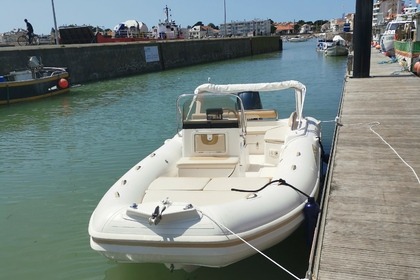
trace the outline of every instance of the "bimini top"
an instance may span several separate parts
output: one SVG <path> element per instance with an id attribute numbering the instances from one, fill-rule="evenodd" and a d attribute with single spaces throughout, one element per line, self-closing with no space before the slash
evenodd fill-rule
<path id="1" fill-rule="evenodd" d="M 203 84 L 197 87 L 194 92 L 195 94 L 210 93 L 221 93 L 219 94 L 236 93 L 246 91 L 271 92 L 287 89 L 294 89 L 295 91 L 297 119 L 301 121 L 304 102 L 306 91 L 306 86 L 299 82 L 300 81 L 291 80 L 289 81 L 266 83 L 259 83 L 237 84 L 227 84 L 223 85 L 209 84 Z"/>

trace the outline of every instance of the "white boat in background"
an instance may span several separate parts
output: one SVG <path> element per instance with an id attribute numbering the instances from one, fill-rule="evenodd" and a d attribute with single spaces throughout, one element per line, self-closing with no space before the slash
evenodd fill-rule
<path id="1" fill-rule="evenodd" d="M 348 49 L 347 42 L 339 35 L 335 35 L 337 36 L 334 36 L 332 45 L 327 47 L 324 51 L 325 55 L 328 56 L 347 56 L 348 54 Z"/>
<path id="2" fill-rule="evenodd" d="M 158 25 L 153 27 L 152 32 L 152 36 L 156 39 L 182 39 L 183 35 L 180 26 L 178 26 L 175 22 L 175 21 L 170 19 L 170 10 L 167 6 L 164 8 L 165 20 L 163 21 L 159 21 Z"/>
<path id="3" fill-rule="evenodd" d="M 330 39 L 319 39 L 317 42 L 316 50 L 321 52 L 325 52 L 325 50 L 329 47 L 333 46 L 334 42 Z"/>
<path id="4" fill-rule="evenodd" d="M 289 38 L 288 39 L 289 42 L 303 42 L 309 40 L 309 37 L 302 36 L 298 35 L 300 36 L 297 36 Z"/>
<path id="5" fill-rule="evenodd" d="M 283 240 L 296 230 L 304 220 L 305 210 L 313 211 L 312 215 L 316 220 L 318 207 L 314 200 L 319 192 L 322 148 L 320 140 L 320 121 L 303 115 L 306 87 L 297 80 L 271 83 L 217 85 L 205 83 L 196 89 L 194 94 L 183 94 L 177 99 L 178 121 L 178 131 L 173 138 L 166 140 L 163 145 L 134 166 L 107 191 L 92 214 L 89 224 L 90 243 L 92 248 L 111 260 L 119 262 L 150 263 L 162 263 L 171 269 L 189 269 L 202 266 L 211 267 L 223 267 L 257 253 L 249 244 L 263 251 Z M 274 104 L 276 108 L 263 109 L 261 103 Z M 287 103 L 277 103 L 281 96 L 286 97 Z M 281 118 L 277 115 L 281 107 L 281 113 L 291 110 Z M 295 102 L 291 104 L 289 92 L 295 96 Z"/>

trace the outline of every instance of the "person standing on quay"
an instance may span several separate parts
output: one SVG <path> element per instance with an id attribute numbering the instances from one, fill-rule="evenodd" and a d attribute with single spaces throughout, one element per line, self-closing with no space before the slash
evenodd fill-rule
<path id="1" fill-rule="evenodd" d="M 27 33 L 29 40 L 29 44 L 33 43 L 32 42 L 32 41 L 34 34 L 33 26 L 31 24 L 27 19 L 24 19 L 24 23 L 25 22 L 27 27 L 26 30 L 27 28 Z"/>

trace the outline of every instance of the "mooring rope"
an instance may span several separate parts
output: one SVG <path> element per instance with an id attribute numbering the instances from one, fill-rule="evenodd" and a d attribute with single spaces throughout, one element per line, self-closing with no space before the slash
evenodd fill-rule
<path id="1" fill-rule="evenodd" d="M 231 191 L 244 192 L 250 192 L 255 193 L 260 191 L 264 189 L 270 185 L 274 183 L 278 183 L 278 185 L 284 185 L 289 187 L 303 195 L 308 198 L 311 196 L 307 194 L 299 189 L 288 183 L 283 179 L 279 178 L 281 179 L 271 181 L 266 184 L 262 187 L 258 189 L 254 190 L 248 190 L 232 188 L 231 187 Z"/>
<path id="2" fill-rule="evenodd" d="M 413 173 L 416 178 L 417 181 L 420 185 L 420 179 L 418 175 L 412 166 L 405 161 L 391 144 L 390 144 L 377 132 L 372 128 L 381 124 L 380 122 L 376 121 L 371 122 L 367 123 L 342 124 L 338 122 L 338 117 L 336 117 L 335 122 L 340 126 L 359 126 L 366 125 L 368 126 L 370 131 L 380 138 L 380 140 L 388 146 L 397 156 Z M 325 121 L 328 122 L 330 121 Z"/>
<path id="3" fill-rule="evenodd" d="M 419 177 L 413 167 L 406 162 L 392 146 L 377 132 L 372 128 L 375 126 L 381 125 L 380 124 L 380 122 L 376 122 L 378 121 L 374 122 L 368 123 L 369 127 L 369 129 L 381 139 L 398 157 L 407 167 L 411 169 L 411 170 L 414 174 L 419 184 L 420 184 L 420 180 Z"/>
<path id="4" fill-rule="evenodd" d="M 197 209 L 203 215 L 207 217 L 212 221 L 218 226 L 227 230 L 228 231 L 243 242 L 248 246 L 267 259 L 287 273 L 294 278 L 298 280 L 309 280 L 305 278 L 302 279 L 298 277 L 284 267 L 279 264 L 271 258 L 265 254 L 257 248 L 248 242 L 230 229 L 228 227 L 217 221 L 202 211 Z"/>

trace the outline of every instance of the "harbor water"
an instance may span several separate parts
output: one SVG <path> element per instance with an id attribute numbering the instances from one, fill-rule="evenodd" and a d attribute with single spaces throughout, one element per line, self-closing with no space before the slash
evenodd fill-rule
<path id="1" fill-rule="evenodd" d="M 175 102 L 179 94 L 192 92 L 195 87 L 209 80 L 214 83 L 236 83 L 298 80 L 307 86 L 304 114 L 325 121 L 322 126 L 324 149 L 329 152 L 335 123 L 331 122 L 336 117 L 341 96 L 347 60 L 343 57 L 326 57 L 315 50 L 316 40 L 297 43 L 283 43 L 284 51 L 250 57 L 88 84 L 73 88 L 69 94 L 32 102 L 0 107 L 0 253 L 1 279 L 44 279 L 110 279 L 261 279 L 294 279 L 290 275 L 259 254 L 224 268 L 200 268 L 192 272 L 178 271 L 171 272 L 162 264 L 118 264 L 108 260 L 92 250 L 89 245 L 88 224 L 90 216 L 96 205 L 108 188 L 132 166 L 159 146 L 176 132 L 176 119 Z M 301 228 L 285 241 L 265 251 L 266 255 L 302 279 L 307 269 L 309 252 L 304 235 L 305 231 Z"/>

